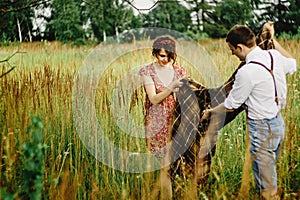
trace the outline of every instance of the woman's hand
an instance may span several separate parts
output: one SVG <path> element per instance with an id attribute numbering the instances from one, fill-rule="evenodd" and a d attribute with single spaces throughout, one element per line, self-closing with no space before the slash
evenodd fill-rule
<path id="1" fill-rule="evenodd" d="M 146 85 L 144 86 L 148 97 L 151 103 L 155 105 L 156 104 L 160 103 L 162 101 L 167 97 L 173 92 L 176 92 L 177 89 L 183 85 L 183 82 L 181 82 L 182 78 L 179 79 L 174 81 L 161 92 L 157 93 L 154 85 L 150 84 L 151 85 Z"/>
<path id="2" fill-rule="evenodd" d="M 180 78 L 172 82 L 171 83 L 171 84 L 167 86 L 168 89 L 172 91 L 173 91 L 178 88 L 182 86 L 183 84 L 184 83 L 180 81 L 184 78 Z"/>
<path id="3" fill-rule="evenodd" d="M 275 31 L 274 28 L 274 22 L 270 21 L 268 22 L 266 22 L 263 26 L 263 31 L 267 31 L 270 32 L 271 36 L 272 39 L 274 36 Z"/>

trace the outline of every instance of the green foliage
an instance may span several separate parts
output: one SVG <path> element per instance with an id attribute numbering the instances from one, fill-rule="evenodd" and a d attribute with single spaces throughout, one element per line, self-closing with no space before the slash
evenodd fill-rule
<path id="1" fill-rule="evenodd" d="M 287 32 L 284 32 L 280 34 L 279 37 L 280 39 L 295 40 L 300 40 L 300 34 L 293 35 L 291 32 L 285 33 Z"/>
<path id="2" fill-rule="evenodd" d="M 214 7 L 211 1 L 194 1 L 186 0 L 186 3 L 189 5 L 190 9 L 191 15 L 194 19 L 195 22 L 193 24 L 193 30 L 196 30 L 196 32 L 201 32 L 203 27 L 203 24 L 206 23 L 214 21 L 214 19 L 212 15 L 211 16 L 212 11 L 213 13 Z"/>
<path id="3" fill-rule="evenodd" d="M 91 25 L 92 30 L 95 37 L 100 41 L 104 41 L 106 36 L 112 36 L 117 35 L 125 30 L 141 27 L 142 25 L 140 19 L 134 15 L 132 8 L 125 4 L 124 1 L 112 0 L 114 1 L 109 1 L 89 0 L 89 2 L 87 5 L 87 12 L 90 19 Z"/>
<path id="4" fill-rule="evenodd" d="M 10 45 L 10 41 L 7 35 L 5 34 L 7 33 L 3 33 L 1 38 L 0 39 L 0 46 L 9 46 Z"/>
<path id="5" fill-rule="evenodd" d="M 236 24 L 246 24 L 252 21 L 253 17 L 251 3 L 247 0 L 248 1 L 225 0 L 218 4 L 214 9 L 215 9 L 212 15 L 215 20 L 211 22 L 208 22 L 204 24 L 204 31 L 209 35 L 214 38 L 219 37 L 225 37 L 229 29 Z"/>
<path id="6" fill-rule="evenodd" d="M 53 10 L 52 9 L 51 19 L 47 27 L 48 34 L 52 33 L 54 34 L 52 39 L 55 39 L 65 43 L 70 41 L 74 41 L 81 38 L 84 38 L 85 32 L 83 28 L 84 23 L 81 19 L 80 14 L 81 16 L 81 6 L 80 1 L 68 0 L 54 0 L 51 6 Z"/>
<path id="7" fill-rule="evenodd" d="M 44 126 L 42 122 L 39 117 L 32 117 L 32 126 L 28 127 L 27 133 L 30 139 L 30 141 L 22 145 L 24 158 L 23 183 L 23 191 L 25 196 L 31 199 L 41 199 L 42 195 L 43 188 L 44 164 L 43 166 L 44 156 L 44 150 L 46 149 L 46 145 L 42 144 L 43 140 L 43 132 Z"/>
<path id="8" fill-rule="evenodd" d="M 290 26 L 288 30 L 283 30 L 285 31 L 289 31 L 293 34 L 298 33 L 298 36 L 300 33 L 300 1 L 298 0 L 288 0 L 289 4 L 289 5 L 285 13 L 284 12 L 284 17 L 280 17 L 280 18 L 284 19 L 287 24 L 290 24 Z M 297 37 L 299 38 L 299 36 Z"/>
<path id="9" fill-rule="evenodd" d="M 27 5 L 29 1 L 30 0 L 19 0 L 14 2 L 10 5 L 5 8 L 6 9 L 1 10 L 1 2 L 0 5 L 0 38 L 4 39 L 3 38 L 5 34 L 6 39 L 10 40 L 11 41 L 29 41 L 31 36 L 30 35 L 33 28 L 32 22 L 32 18 L 34 15 L 33 8 L 24 6 Z M 18 26 L 18 22 L 20 26 L 20 30 L 19 31 Z M 19 8 L 24 7 L 24 10 Z M 21 34 L 21 39 L 20 37 Z"/>
<path id="10" fill-rule="evenodd" d="M 42 194 L 44 183 L 44 173 L 45 169 L 44 164 L 44 150 L 46 149 L 46 145 L 43 142 L 43 134 L 44 126 L 42 122 L 39 117 L 32 117 L 32 125 L 27 128 L 27 135 L 29 139 L 29 142 L 23 143 L 22 146 L 22 153 L 23 157 L 19 160 L 20 162 L 14 164 L 16 175 L 22 177 L 22 179 L 18 180 L 15 179 L 11 189 L 8 187 L 0 188 L 0 198 L 5 200 L 9 200 L 18 198 L 25 199 L 38 200 L 42 198 Z M 6 177 L 1 172 L 1 178 L 3 182 L 0 182 L 1 186 L 6 183 L 10 183 L 10 181 L 7 182 Z M 5 169 L 9 171 L 11 169 Z M 17 188 L 14 187 L 17 185 Z"/>
<path id="11" fill-rule="evenodd" d="M 300 40 L 300 25 L 297 30 L 297 34 L 293 34 L 291 31 L 287 32 L 284 32 L 279 35 L 280 40 L 281 39 L 294 40 Z"/>
<path id="12" fill-rule="evenodd" d="M 192 23 L 191 17 L 190 16 L 190 12 L 187 8 L 182 5 L 177 1 L 168 1 L 166 2 L 158 3 L 158 4 L 154 9 L 150 11 L 150 13 L 144 16 L 144 25 L 147 27 L 156 27 L 165 28 L 181 32 L 185 32 L 191 29 Z"/>
<path id="13" fill-rule="evenodd" d="M 191 38 L 197 41 L 199 40 L 208 39 L 209 39 L 209 35 L 205 32 L 201 32 L 199 31 L 195 32 L 191 31 L 187 31 L 186 35 Z"/>
<path id="14" fill-rule="evenodd" d="M 38 40 L 44 39 L 49 40 L 58 40 L 65 43 L 74 42 L 75 45 L 84 45 L 86 39 L 102 41 L 110 36 L 117 35 L 124 31 L 145 26 L 148 27 L 160 27 L 175 30 L 185 33 L 192 31 L 197 35 L 204 33 L 213 38 L 224 37 L 229 29 L 236 24 L 247 24 L 257 33 L 261 26 L 266 21 L 271 20 L 276 22 L 275 27 L 277 33 L 283 33 L 296 34 L 300 23 L 300 4 L 299 0 L 271 1 L 261 1 L 257 0 L 237 1 L 233 0 L 217 1 L 210 0 L 204 1 L 192 1 L 188 0 L 184 1 L 187 7 L 177 1 L 164 1 L 160 2 L 148 13 L 135 16 L 133 12 L 133 8 L 125 1 L 120 1 L 116 0 L 108 1 L 88 0 L 90 1 L 72 0 L 55 0 L 39 5 L 38 9 L 42 9 L 48 7 L 51 11 L 51 16 L 47 18 L 46 14 L 41 13 L 36 16 L 34 14 L 34 8 L 30 6 L 30 0 L 22 0 L 14 3 L 5 3 L 5 7 L 0 2 L 0 15 L 1 19 L 0 26 L 0 33 L 1 45 L 4 46 L 10 44 L 6 41 L 28 41 L 32 38 Z M 46 29 L 43 33 L 39 26 L 35 30 L 31 19 L 36 18 L 47 20 Z M 17 22 L 20 24 L 20 30 L 18 29 Z"/>
<path id="15" fill-rule="evenodd" d="M 1 199 L 6 200 L 11 200 L 15 199 L 15 195 L 10 193 L 6 192 L 6 188 L 0 188 L 0 195 Z"/>
<path id="16" fill-rule="evenodd" d="M 128 30 L 145 27 L 158 27 L 165 28 L 189 34 L 191 30 L 196 37 L 204 33 L 213 38 L 225 37 L 228 30 L 235 24 L 245 24 L 250 26 L 257 34 L 264 22 L 271 20 L 275 22 L 275 30 L 279 35 L 287 33 L 291 35 L 297 34 L 297 30 L 300 25 L 300 0 L 282 0 L 278 1 L 260 0 L 248 0 L 244 1 L 228 0 L 221 1 L 209 0 L 183 0 L 161 1 L 156 4 L 156 6 L 147 13 L 135 15 L 133 11 L 135 8 L 131 7 L 129 2 L 135 1 L 115 0 L 106 1 L 92 0 L 83 1 L 81 0 L 56 0 L 50 1 L 34 0 L 20 0 L 18 1 L 10 1 L 0 2 L 0 45 L 3 46 L 9 45 L 13 41 L 47 40 L 49 41 L 58 40 L 64 43 L 72 43 L 77 46 L 86 44 L 87 40 L 96 41 L 103 41 L 112 36 L 118 36 L 118 34 Z M 44 25 L 37 27 L 33 25 L 33 20 L 38 21 L 44 20 L 46 28 L 44 31 Z M 51 10 L 51 16 L 47 15 L 47 10 Z"/>
<path id="17" fill-rule="evenodd" d="M 73 44 L 74 46 L 78 46 L 85 45 L 87 44 L 86 40 L 82 38 L 79 38 L 75 40 Z"/>
<path id="18" fill-rule="evenodd" d="M 218 24 L 213 24 L 205 23 L 204 25 L 204 29 L 206 33 L 208 33 L 209 36 L 213 38 L 224 37 L 228 31 L 228 29 L 222 25 Z"/>
<path id="19" fill-rule="evenodd" d="M 266 0 L 262 0 L 259 4 L 252 8 L 253 10 L 256 9 L 260 11 L 255 15 L 255 19 L 250 24 L 257 33 L 265 21 L 274 21 L 275 23 L 275 32 L 279 34 L 286 33 L 296 34 L 297 32 L 297 28 L 299 27 L 300 23 L 300 1 L 298 0 L 271 1 Z"/>

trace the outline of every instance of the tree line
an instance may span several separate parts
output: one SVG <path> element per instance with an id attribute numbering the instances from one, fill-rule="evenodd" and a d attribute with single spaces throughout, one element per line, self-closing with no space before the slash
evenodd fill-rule
<path id="1" fill-rule="evenodd" d="M 109 37 L 117 35 L 127 30 L 145 27 L 158 27 L 165 28 L 185 33 L 194 38 L 208 37 L 215 38 L 224 37 L 229 29 L 236 24 L 245 24 L 251 27 L 254 31 L 258 31 L 263 23 L 269 20 L 276 22 L 275 27 L 277 34 L 287 33 L 292 35 L 295 34 L 300 34 L 300 0 L 208 0 L 159 0 L 153 1 L 156 5 L 146 13 L 142 12 L 138 14 L 133 0 L 22 0 L 2 0 L 0 3 L 0 41 L 37 41 L 46 40 L 50 41 L 57 40 L 63 42 L 68 42 L 72 41 L 82 45 L 87 41 L 106 41 Z"/>

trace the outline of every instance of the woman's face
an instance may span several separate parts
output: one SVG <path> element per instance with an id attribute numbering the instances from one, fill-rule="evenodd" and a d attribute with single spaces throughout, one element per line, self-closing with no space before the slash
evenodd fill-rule
<path id="1" fill-rule="evenodd" d="M 163 65 L 161 66 L 166 66 L 170 61 L 170 57 L 169 59 L 168 54 L 165 49 L 161 49 L 157 55 L 156 54 L 158 64 Z"/>

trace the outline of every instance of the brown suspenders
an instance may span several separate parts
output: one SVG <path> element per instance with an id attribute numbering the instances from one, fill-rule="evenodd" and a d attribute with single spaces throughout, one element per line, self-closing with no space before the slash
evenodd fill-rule
<path id="1" fill-rule="evenodd" d="M 259 62 L 253 61 L 248 62 L 250 63 L 257 64 L 262 66 L 267 70 L 269 71 L 272 76 L 275 89 L 275 101 L 278 106 L 278 101 L 277 90 L 275 82 L 275 79 L 273 71 L 273 57 L 271 53 L 269 52 L 268 52 L 271 58 L 271 69 L 269 69 L 263 64 Z"/>

